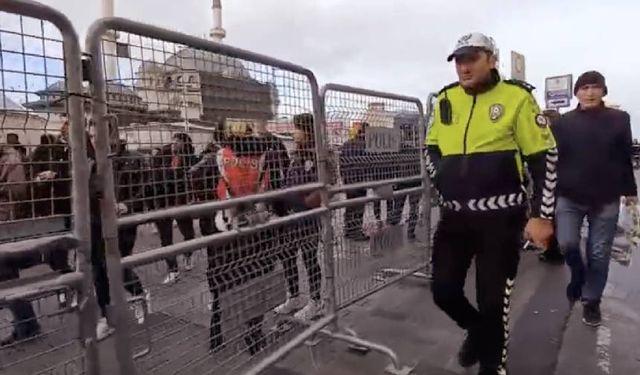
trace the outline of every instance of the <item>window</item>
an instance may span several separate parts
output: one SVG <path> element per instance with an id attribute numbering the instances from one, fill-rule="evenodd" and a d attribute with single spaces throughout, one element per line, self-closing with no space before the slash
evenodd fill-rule
<path id="1" fill-rule="evenodd" d="M 183 78 L 180 74 L 178 77 L 177 75 L 176 82 L 181 84 L 182 82 L 182 78 Z"/>

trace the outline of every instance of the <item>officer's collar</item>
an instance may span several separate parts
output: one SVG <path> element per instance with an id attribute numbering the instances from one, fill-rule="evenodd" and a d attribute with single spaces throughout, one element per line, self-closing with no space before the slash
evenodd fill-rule
<path id="1" fill-rule="evenodd" d="M 492 89 L 500 82 L 501 78 L 497 69 L 492 69 L 489 75 L 485 81 L 475 88 L 463 88 L 465 92 L 469 95 L 476 95 L 481 94 L 488 91 Z"/>

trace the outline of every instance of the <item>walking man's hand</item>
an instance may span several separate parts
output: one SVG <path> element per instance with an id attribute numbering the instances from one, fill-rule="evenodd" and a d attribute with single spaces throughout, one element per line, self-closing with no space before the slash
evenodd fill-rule
<path id="1" fill-rule="evenodd" d="M 554 229 L 552 221 L 546 219 L 538 218 L 530 218 L 525 228 L 525 237 L 533 242 L 535 246 L 542 249 L 547 250 L 552 237 L 554 233 Z"/>
<path id="2" fill-rule="evenodd" d="M 629 206 L 633 206 L 638 204 L 638 197 L 634 196 L 626 196 L 625 198 L 624 196 L 624 201 L 625 205 Z"/>

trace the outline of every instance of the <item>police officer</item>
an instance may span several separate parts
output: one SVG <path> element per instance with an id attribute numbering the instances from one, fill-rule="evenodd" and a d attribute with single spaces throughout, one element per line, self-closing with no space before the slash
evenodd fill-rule
<path id="1" fill-rule="evenodd" d="M 553 233 L 552 219 L 554 214 L 557 152 L 554 138 L 550 131 L 547 118 L 541 113 L 531 92 L 533 87 L 521 81 L 502 80 L 496 68 L 497 59 L 493 40 L 483 34 L 473 33 L 460 38 L 448 61 L 454 60 L 459 81 L 443 88 L 439 93 L 432 126 L 427 135 L 427 168 L 442 199 L 441 218 L 435 234 L 433 260 L 433 295 L 435 303 L 468 333 L 458 356 L 461 366 L 468 367 L 480 362 L 480 375 L 506 375 L 509 301 L 519 260 L 519 248 L 523 227 L 527 238 L 544 249 Z M 472 306 L 464 295 L 465 277 L 474 257 L 476 266 L 476 288 L 478 309 Z M 526 225 L 525 193 L 522 186 L 524 160 L 528 166 L 534 185 L 531 217 Z"/>

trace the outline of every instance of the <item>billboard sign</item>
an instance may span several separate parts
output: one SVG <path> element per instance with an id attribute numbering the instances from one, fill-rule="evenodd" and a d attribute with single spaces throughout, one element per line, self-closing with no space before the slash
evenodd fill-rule
<path id="1" fill-rule="evenodd" d="M 571 74 L 566 75 L 545 78 L 545 98 L 546 108 L 551 109 L 555 109 L 569 107 L 573 94 L 573 78 Z"/>

